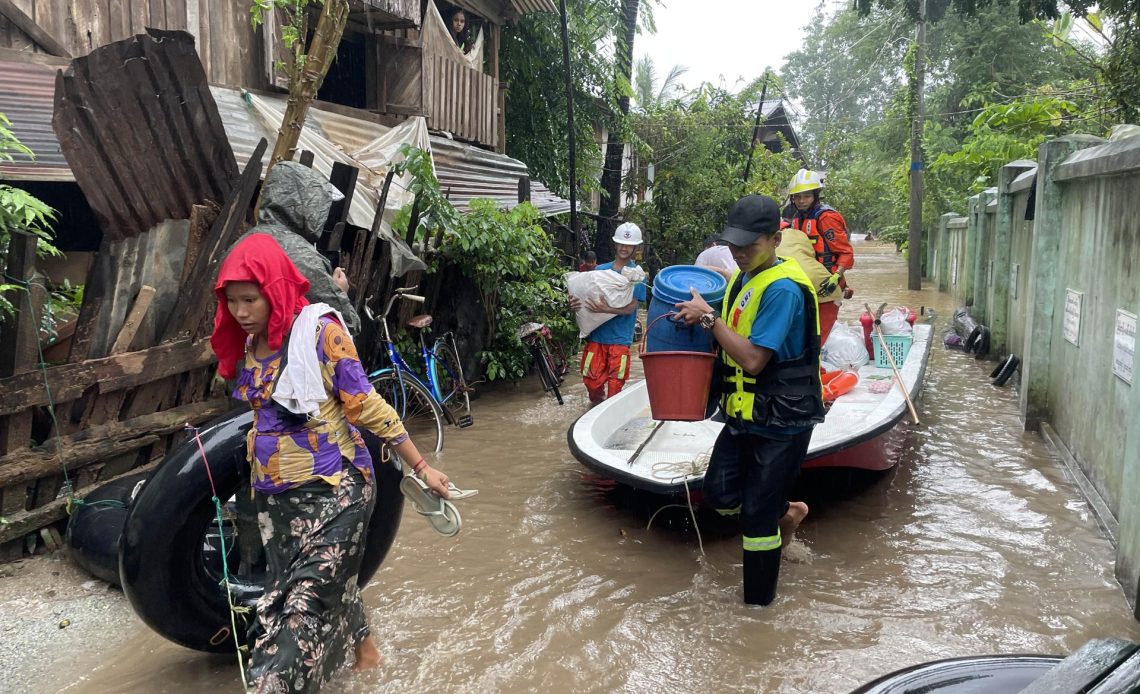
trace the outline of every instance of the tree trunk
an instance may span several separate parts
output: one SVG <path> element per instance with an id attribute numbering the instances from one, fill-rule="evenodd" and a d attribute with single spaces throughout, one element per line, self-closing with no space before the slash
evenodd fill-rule
<path id="1" fill-rule="evenodd" d="M 324 0 L 321 14 L 315 29 L 313 40 L 300 64 L 295 62 L 292 68 L 295 72 L 290 82 L 290 91 L 288 103 L 266 173 L 278 162 L 292 159 L 303 127 L 307 110 L 317 93 L 333 61 L 346 24 L 349 12 L 348 0 Z"/>
<path id="2" fill-rule="evenodd" d="M 616 227 L 621 195 L 621 174 L 624 145 L 612 128 L 608 135 L 601 182 L 602 197 L 594 246 L 599 262 L 610 262 L 613 258 L 613 244 L 611 240 Z M 632 79 L 632 65 L 633 47 L 640 0 L 622 0 L 623 30 L 616 51 L 616 70 L 629 83 Z M 628 114 L 630 101 L 629 96 L 624 94 L 618 98 L 622 119 Z"/>

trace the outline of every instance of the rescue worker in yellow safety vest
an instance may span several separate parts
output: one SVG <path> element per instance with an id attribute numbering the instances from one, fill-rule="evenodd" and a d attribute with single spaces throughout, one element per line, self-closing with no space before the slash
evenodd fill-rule
<path id="1" fill-rule="evenodd" d="M 781 240 L 779 207 L 773 199 L 751 194 L 740 199 L 731 210 L 720 238 L 727 242 L 740 268 L 733 276 L 719 310 L 714 309 L 694 290 L 692 299 L 675 305 L 686 324 L 701 324 L 716 339 L 719 354 L 712 384 L 726 423 L 715 443 L 703 484 L 704 497 L 723 515 L 739 515 L 743 539 L 743 598 L 747 604 L 768 605 L 775 599 L 782 547 L 809 510 L 803 502 L 787 502 L 786 495 L 805 458 L 814 425 L 824 419 L 819 357 L 820 349 L 816 289 L 795 261 L 775 255 Z"/>
<path id="2" fill-rule="evenodd" d="M 854 253 L 848 238 L 845 219 L 838 211 L 820 201 L 820 194 L 825 184 L 818 172 L 800 168 L 791 183 L 789 193 L 794 211 L 790 219 L 791 227 L 806 235 L 814 247 L 816 260 L 824 266 L 831 275 L 817 286 L 820 308 L 821 333 L 824 343 L 837 318 L 840 304 L 839 298 L 849 298 L 853 293 L 847 286 L 845 273 L 854 266 Z"/>

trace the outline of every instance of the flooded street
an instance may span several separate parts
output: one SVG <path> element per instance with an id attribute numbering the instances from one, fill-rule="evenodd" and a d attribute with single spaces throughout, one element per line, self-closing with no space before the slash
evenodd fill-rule
<path id="1" fill-rule="evenodd" d="M 566 448 L 566 429 L 588 406 L 583 386 L 572 379 L 562 408 L 539 390 L 536 376 L 516 388 L 502 388 L 474 402 L 475 427 L 449 431 L 440 464 L 460 486 L 480 488 L 479 496 L 459 504 L 465 528 L 456 539 L 441 538 L 408 509 L 393 551 L 364 595 L 385 665 L 365 675 L 342 674 L 329 690 L 349 692 L 463 691 L 678 691 L 843 692 L 893 669 L 936 658 L 999 652 L 1068 653 L 1095 636 L 1140 639 L 1140 631 L 1112 574 L 1113 550 L 1078 493 L 1036 435 L 1021 432 L 1014 388 L 993 388 L 986 377 L 993 365 L 941 347 L 941 333 L 955 306 L 932 290 L 908 294 L 904 259 L 892 253 L 859 253 L 857 268 L 849 275 L 858 295 L 842 309 L 841 320 L 856 321 L 863 300 L 936 308 L 936 342 L 919 411 L 922 426 L 895 432 L 906 439 L 897 468 L 849 498 L 815 506 L 797 536 L 803 546 L 783 565 L 778 599 L 770 609 L 746 608 L 740 600 L 740 538 L 704 532 L 704 557 L 690 526 L 680 522 L 645 527 L 646 515 L 588 475 Z M 234 657 L 207 656 L 167 643 L 138 623 L 136 633 L 111 649 L 97 643 L 60 663 L 42 691 L 131 692 L 240 691 Z"/>

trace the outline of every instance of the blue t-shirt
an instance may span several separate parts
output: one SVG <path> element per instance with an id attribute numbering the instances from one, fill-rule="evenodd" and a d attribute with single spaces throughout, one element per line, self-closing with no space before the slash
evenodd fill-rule
<path id="1" fill-rule="evenodd" d="M 798 358 L 804 353 L 805 323 L 806 318 L 803 291 L 794 281 L 784 278 L 775 281 L 766 288 L 755 320 L 752 325 L 749 339 L 752 344 L 772 350 L 777 362 Z M 772 435 L 793 435 L 807 430 L 812 427 L 770 427 L 755 423 L 745 423 L 745 430 L 749 433 Z"/>
<path id="2" fill-rule="evenodd" d="M 617 315 L 605 322 L 589 334 L 587 341 L 600 344 L 628 346 L 632 344 L 636 318 L 636 312 L 625 315 Z M 639 302 L 646 302 L 647 294 L 646 286 L 643 281 L 634 285 L 633 297 Z M 595 271 L 607 271 L 614 272 L 612 262 L 603 264 L 597 266 Z M 639 267 L 634 261 L 630 260 L 626 266 L 630 267 Z"/>

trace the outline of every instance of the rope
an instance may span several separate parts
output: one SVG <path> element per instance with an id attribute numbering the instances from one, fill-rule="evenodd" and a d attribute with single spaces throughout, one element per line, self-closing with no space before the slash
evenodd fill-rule
<path id="1" fill-rule="evenodd" d="M 647 525 L 647 530 L 651 528 L 653 522 L 658 514 L 663 510 L 669 508 L 688 508 L 697 535 L 699 548 L 702 556 L 706 556 L 703 546 L 703 542 L 691 497 L 691 493 L 688 483 L 690 479 L 703 475 L 707 470 L 710 458 L 710 453 L 702 453 L 692 460 L 686 461 L 669 461 L 655 463 L 650 470 L 654 479 L 672 481 L 682 480 L 686 493 L 686 505 L 676 504 L 668 504 L 661 507 L 651 515 Z"/>
<path id="2" fill-rule="evenodd" d="M 200 437 L 198 428 L 187 424 L 186 429 L 192 432 L 200 452 L 203 463 L 206 470 L 212 494 L 211 498 L 214 504 L 221 548 L 223 575 L 221 583 L 225 586 L 231 621 L 231 632 L 233 636 L 239 669 L 243 687 L 243 692 L 249 689 L 242 651 L 244 647 L 239 638 L 236 620 L 237 614 L 247 614 L 250 608 L 236 606 L 233 601 L 224 530 L 222 505 L 219 499 L 209 463 Z"/>

